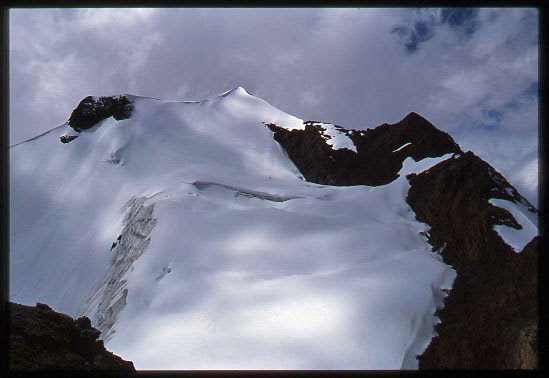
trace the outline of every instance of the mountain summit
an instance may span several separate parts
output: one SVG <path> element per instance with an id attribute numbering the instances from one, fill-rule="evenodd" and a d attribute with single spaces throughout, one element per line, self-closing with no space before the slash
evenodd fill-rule
<path id="1" fill-rule="evenodd" d="M 27 304 L 42 302 L 73 317 L 88 315 L 108 349 L 142 369 L 390 369 L 428 367 L 535 367 L 537 327 L 536 299 L 537 211 L 499 173 L 471 152 L 464 152 L 448 135 L 414 112 L 397 123 L 364 130 L 351 130 L 334 124 L 296 119 L 239 87 L 205 101 L 172 102 L 130 95 L 87 97 L 79 103 L 66 123 L 42 135 L 10 148 L 10 300 Z"/>

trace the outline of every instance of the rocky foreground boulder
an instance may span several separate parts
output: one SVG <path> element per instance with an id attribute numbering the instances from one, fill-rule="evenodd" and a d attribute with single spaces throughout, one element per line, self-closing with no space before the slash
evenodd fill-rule
<path id="1" fill-rule="evenodd" d="M 47 305 L 38 303 L 35 307 L 9 302 L 8 306 L 9 332 L 9 370 L 16 371 L 65 370 L 92 371 L 115 371 L 127 373 L 136 372 L 132 362 L 124 360 L 105 349 L 102 340 L 98 340 L 100 332 L 91 326 L 90 318 L 82 317 L 75 320 L 68 316 L 54 311 Z"/>

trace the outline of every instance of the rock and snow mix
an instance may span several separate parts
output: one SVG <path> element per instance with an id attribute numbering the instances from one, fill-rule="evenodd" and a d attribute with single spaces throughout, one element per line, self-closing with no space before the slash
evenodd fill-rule
<path id="1" fill-rule="evenodd" d="M 169 102 L 128 95 L 135 107 L 132 118 L 117 121 L 111 117 L 86 130 L 68 144 L 58 139 L 71 130 L 67 124 L 11 148 L 10 165 L 10 300 L 30 304 L 46 302 L 55 310 L 74 316 L 84 313 L 108 328 L 107 349 L 131 361 L 137 369 L 393 369 L 418 367 L 416 356 L 424 350 L 434 335 L 435 313 L 455 277 L 455 271 L 441 261 L 421 234 L 427 227 L 418 222 L 405 200 L 409 185 L 404 175 L 423 171 L 451 155 L 416 162 L 407 158 L 397 180 L 382 187 L 333 187 L 306 182 L 263 124 L 271 122 L 292 129 L 303 125 L 303 121 L 286 114 L 239 88 L 218 97 L 200 102 Z"/>
<path id="2" fill-rule="evenodd" d="M 521 226 L 521 229 L 517 229 L 504 225 L 494 225 L 494 229 L 508 245 L 512 247 L 515 252 L 519 253 L 534 237 L 538 235 L 538 218 L 535 214 L 528 210 L 524 204 L 520 203 L 516 203 L 501 199 L 492 198 L 488 201 L 493 205 L 502 208 L 508 211 Z"/>
<path id="3" fill-rule="evenodd" d="M 397 152 L 401 150 L 409 145 L 411 145 L 411 142 L 407 142 L 409 143 L 406 143 L 398 148 L 392 151 L 393 152 Z"/>
<path id="4" fill-rule="evenodd" d="M 346 148 L 352 151 L 357 152 L 356 148 L 354 144 L 350 138 L 342 131 L 336 126 L 332 124 L 322 123 L 314 123 L 320 126 L 322 131 L 321 134 L 326 141 L 326 143 L 332 147 L 332 149 L 339 149 Z"/>

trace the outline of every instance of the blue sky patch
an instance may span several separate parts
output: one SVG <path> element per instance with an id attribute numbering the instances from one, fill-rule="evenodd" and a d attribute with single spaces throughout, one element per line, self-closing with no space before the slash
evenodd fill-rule
<path id="1" fill-rule="evenodd" d="M 435 29 L 445 24 L 447 25 L 466 40 L 470 38 L 480 27 L 480 23 L 478 19 L 478 9 L 474 8 L 442 8 L 439 21 L 432 18 L 413 21 L 412 26 L 400 25 L 393 28 L 390 33 L 397 34 L 404 45 L 408 54 L 413 53 L 419 49 L 421 44 L 426 42 L 433 38 L 435 34 Z"/>
<path id="2" fill-rule="evenodd" d="M 539 91 L 538 93 L 539 88 L 539 84 L 538 81 L 533 81 L 524 92 L 524 95 L 532 97 L 538 97 L 539 95 Z"/>
<path id="3" fill-rule="evenodd" d="M 492 120 L 493 120 L 494 123 L 487 126 L 498 126 L 503 117 L 503 112 L 500 111 L 492 108 L 493 109 L 483 109 L 483 114 L 485 115 Z"/>
<path id="4" fill-rule="evenodd" d="M 432 23 L 424 21 L 418 21 L 414 23 L 413 28 L 405 26 L 398 26 L 392 29 L 391 33 L 396 33 L 403 41 L 405 46 L 408 53 L 412 53 L 418 50 L 420 44 L 425 42 L 431 39 L 434 35 L 433 27 Z"/>
<path id="5" fill-rule="evenodd" d="M 442 23 L 446 23 L 452 28 L 462 33 L 469 38 L 479 27 L 478 16 L 478 8 L 442 8 L 441 15 Z"/>

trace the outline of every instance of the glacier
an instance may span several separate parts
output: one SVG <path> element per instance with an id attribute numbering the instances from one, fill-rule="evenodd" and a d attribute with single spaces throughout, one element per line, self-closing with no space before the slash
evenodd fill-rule
<path id="1" fill-rule="evenodd" d="M 303 120 L 277 109 L 239 87 L 205 101 L 170 101 L 126 95 L 135 107 L 130 119 L 115 120 L 112 116 L 79 133 L 78 138 L 62 144 L 61 136 L 76 134 L 67 123 L 30 140 L 10 147 L 10 300 L 25 304 L 48 303 L 53 309 L 74 316 L 87 315 L 101 332 L 107 349 L 131 361 L 138 370 L 263 369 L 305 370 L 344 369 L 417 369 L 417 358 L 435 335 L 436 313 L 452 285 L 456 272 L 432 252 L 425 236 L 428 226 L 417 221 L 405 198 L 409 187 L 406 174 L 422 172 L 453 155 L 420 160 L 406 159 L 397 179 L 384 186 L 329 186 L 307 182 L 265 125 L 271 122 L 289 129 L 303 129 Z"/>

